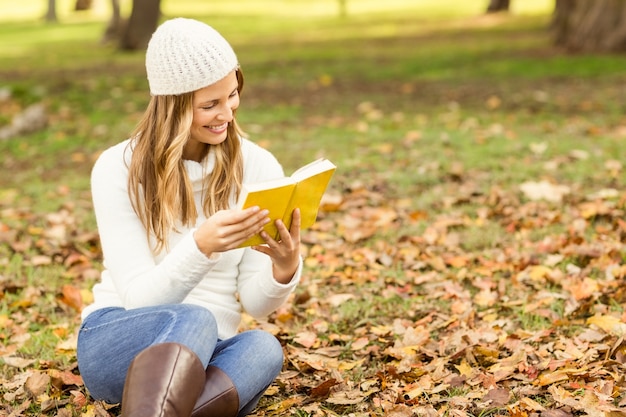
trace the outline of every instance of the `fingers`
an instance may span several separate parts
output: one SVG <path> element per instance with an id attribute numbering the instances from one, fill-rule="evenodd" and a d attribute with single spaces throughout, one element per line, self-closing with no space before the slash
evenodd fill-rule
<path id="1" fill-rule="evenodd" d="M 297 208 L 292 214 L 292 221 L 289 230 L 281 220 L 277 220 L 275 224 L 279 234 L 279 241 L 274 239 L 263 230 L 260 234 L 267 245 L 253 246 L 252 248 L 269 256 L 272 260 L 274 277 L 278 282 L 285 283 L 289 282 L 297 269 L 300 262 L 300 235 L 301 219 L 300 212 Z"/>
<path id="2" fill-rule="evenodd" d="M 292 220 L 291 231 L 295 229 L 300 230 L 301 222 L 301 216 L 300 209 L 297 208 L 293 211 L 292 216 Z"/>
<path id="3" fill-rule="evenodd" d="M 244 240 L 263 231 L 264 226 L 268 224 L 271 220 L 268 216 L 268 210 L 257 210 L 259 209 L 251 211 L 250 213 L 244 213 L 248 216 L 241 221 L 233 226 L 237 229 L 233 230 L 233 234 Z"/>
<path id="4" fill-rule="evenodd" d="M 281 229 L 279 229 L 280 233 L 283 240 L 289 237 L 292 242 L 299 244 L 300 240 L 301 216 L 299 209 L 295 209 L 292 214 L 292 221 L 289 232 L 283 224 Z"/>
<path id="5" fill-rule="evenodd" d="M 252 222 L 258 221 L 266 216 L 270 213 L 266 210 L 261 210 L 259 206 L 254 206 L 241 210 L 235 210 L 231 211 L 228 220 L 230 224 L 248 224 Z"/>
<path id="6" fill-rule="evenodd" d="M 300 230 L 301 218 L 299 209 L 295 209 L 292 215 L 292 221 L 289 231 L 282 220 L 276 220 L 275 225 L 278 232 L 278 240 L 274 240 L 273 238 L 263 231 L 260 234 L 268 246 L 273 249 L 279 249 L 283 248 L 289 251 L 292 251 L 294 247 L 298 246 L 300 242 Z"/>
<path id="7" fill-rule="evenodd" d="M 244 241 L 250 237 L 260 232 L 266 224 L 270 222 L 267 210 L 262 210 L 256 206 L 245 210 L 225 210 L 219 211 L 209 218 L 200 228 L 198 232 L 194 234 L 199 246 L 203 248 L 203 252 L 216 251 L 222 251 L 235 248 Z"/>
<path id="8" fill-rule="evenodd" d="M 299 209 L 295 209 L 292 214 L 292 221 L 289 230 L 281 220 L 276 220 L 274 223 L 279 234 L 276 240 L 264 231 L 264 227 L 271 221 L 268 215 L 269 211 L 256 206 L 233 212 L 229 215 L 224 226 L 228 226 L 228 235 L 232 236 L 240 243 L 256 234 L 260 234 L 270 249 L 278 250 L 282 248 L 291 251 L 300 243 L 300 235 L 301 217 Z"/>
<path id="9" fill-rule="evenodd" d="M 243 219 L 239 223 L 243 229 L 253 228 L 257 227 L 256 234 L 265 224 L 269 223 L 270 219 L 268 216 L 269 212 L 268 210 L 260 210 L 257 206 L 254 210 L 248 211 L 248 209 L 242 211 Z"/>
<path id="10" fill-rule="evenodd" d="M 300 208 L 299 210 L 298 208 L 293 211 L 292 216 L 292 224 L 290 230 L 293 239 L 296 235 L 299 242 L 300 231 L 301 229 L 301 217 Z"/>

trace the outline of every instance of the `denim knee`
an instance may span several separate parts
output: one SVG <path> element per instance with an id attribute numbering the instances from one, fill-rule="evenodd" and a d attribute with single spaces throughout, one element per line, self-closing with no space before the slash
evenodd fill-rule
<path id="1" fill-rule="evenodd" d="M 177 336 L 182 335 L 187 336 L 191 334 L 201 338 L 203 337 L 212 337 L 217 334 L 217 322 L 212 312 L 203 307 L 190 304 L 181 304 L 169 306 L 171 315 L 172 327 L 168 336 L 173 335 Z"/>
<path id="2" fill-rule="evenodd" d="M 207 366 L 213 354 L 218 338 L 218 328 L 216 320 L 214 316 L 210 311 L 203 307 L 194 305 L 184 304 L 173 307 L 176 312 L 172 317 L 172 321 L 169 329 L 158 342 L 173 342 L 180 343 L 188 347 L 198 356 L 205 367 Z"/>
<path id="3" fill-rule="evenodd" d="M 276 375 L 278 375 L 282 369 L 284 360 L 284 355 L 282 347 L 280 343 L 276 337 L 270 333 L 260 330 L 250 330 L 248 335 L 252 340 L 253 346 L 257 346 L 260 351 L 264 352 L 264 359 L 266 362 L 268 368 L 274 370 Z"/>

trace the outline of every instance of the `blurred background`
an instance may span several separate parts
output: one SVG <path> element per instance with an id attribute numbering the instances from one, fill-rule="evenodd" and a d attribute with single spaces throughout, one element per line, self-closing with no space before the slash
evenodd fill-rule
<path id="1" fill-rule="evenodd" d="M 427 136 L 433 120 L 450 117 L 463 121 L 466 128 L 482 123 L 461 112 L 474 109 L 499 119 L 484 134 L 505 135 L 511 128 L 502 122 L 514 115 L 517 127 L 529 127 L 524 117 L 533 117 L 538 130 L 527 134 L 551 133 L 546 115 L 601 110 L 602 124 L 618 129 L 623 108 L 624 31 L 620 17 L 624 7 L 620 2 L 531 0 L 491 1 L 366 0 L 184 1 L 62 0 L 13 2 L 2 0 L 0 4 L 0 79 L 2 91 L 0 135 L 5 170 L 14 171 L 15 166 L 31 168 L 16 175 L 40 174 L 45 170 L 49 176 L 71 175 L 67 181 L 81 181 L 71 172 L 84 161 L 88 167 L 94 152 L 125 137 L 136 121 L 148 98 L 142 57 L 147 40 L 159 21 L 170 17 L 185 16 L 201 19 L 216 27 L 234 45 L 246 75 L 246 90 L 240 118 L 252 138 L 277 151 L 288 168 L 296 167 L 319 152 L 349 158 L 344 163 L 366 167 L 369 152 L 379 140 L 391 147 L 389 136 L 417 142 L 413 136 Z M 55 149 L 64 149 L 66 158 L 46 157 Z M 458 133 L 445 130 L 434 135 L 453 136 Z M 33 140 L 14 142 L 25 133 Z M 419 151 L 426 159 L 432 156 L 427 148 Z M 4 179 L 6 186 L 15 177 Z"/>

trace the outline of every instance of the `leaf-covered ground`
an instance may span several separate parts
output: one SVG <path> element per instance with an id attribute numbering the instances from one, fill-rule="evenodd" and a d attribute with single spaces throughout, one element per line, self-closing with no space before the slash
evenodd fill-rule
<path id="1" fill-rule="evenodd" d="M 588 80 L 559 78 L 431 81 L 427 79 L 372 82 L 353 73 L 342 76 L 341 60 L 336 73 L 312 76 L 301 92 L 278 82 L 250 86 L 248 103 L 260 126 L 248 125 L 254 139 L 275 152 L 292 167 L 301 165 L 308 146 L 321 146 L 340 165 L 315 226 L 302 236 L 306 270 L 303 282 L 286 305 L 261 323 L 246 318 L 242 328 L 262 327 L 276 335 L 285 348 L 285 369 L 263 398 L 254 416 L 510 416 L 517 417 L 626 416 L 626 309 L 626 180 L 623 145 L 626 134 L 623 76 L 609 78 L 600 72 Z M 3 174 L 0 184 L 0 416 L 118 416 L 120 407 L 92 401 L 81 381 L 75 359 L 75 341 L 80 309 L 91 300 L 90 288 L 98 278 L 102 259 L 86 181 L 73 180 L 88 177 L 89 167 L 111 132 L 126 131 L 137 114 L 141 82 L 125 79 L 126 89 L 98 101 L 56 103 L 50 94 L 50 131 L 45 135 L 14 139 L 0 159 Z M 76 72 L 74 83 L 95 96 L 118 82 L 114 74 Z M 89 105 L 93 114 L 123 108 L 121 128 L 91 121 L 86 113 Z M 398 71 L 414 41 L 407 38 L 393 44 L 399 53 L 388 67 Z M 3 125 L 28 104 L 1 99 Z M 297 115 L 262 119 L 264 102 L 275 104 L 267 113 L 298 107 Z M 72 135 L 92 139 L 83 147 L 64 153 Z M 542 67 L 544 50 L 506 57 L 507 66 L 536 52 Z M 61 77 L 50 91 L 61 92 L 71 82 Z M 306 63 L 290 62 L 288 68 L 305 71 Z M 42 146 L 53 155 L 40 156 L 37 146 Z M 587 64 L 596 71 L 602 57 Z"/>
<path id="2" fill-rule="evenodd" d="M 526 184 L 525 191 L 505 191 L 496 187 L 480 193 L 472 178 L 461 172 L 447 184 L 441 202 L 447 208 L 437 215 L 409 209 L 405 201 L 385 197 L 385 183 L 343 182 L 340 190 L 326 196 L 319 222 L 303 239 L 308 272 L 301 287 L 287 305 L 263 323 L 247 322 L 246 327 L 262 327 L 276 334 L 284 344 L 286 358 L 285 369 L 262 402 L 256 415 L 331 415 L 415 415 L 610 416 L 624 414 L 626 386 L 624 380 L 626 317 L 624 313 L 626 269 L 624 258 L 626 194 L 610 189 L 594 195 L 560 194 L 548 184 Z M 96 232 L 80 228 L 73 204 L 43 215 L 3 204 L 0 241 L 21 259 L 21 265 L 8 264 L 0 285 L 11 314 L 0 314 L 3 359 L 9 372 L 0 381 L 5 415 L 32 415 L 34 409 L 48 415 L 116 415 L 118 409 L 90 402 L 76 369 L 74 341 L 79 309 L 90 297 L 86 284 L 96 278 L 100 256 Z M 47 283 L 12 278 L 16 273 L 54 265 L 69 283 L 52 289 Z M 20 350 L 33 337 L 54 340 L 55 360 L 43 361 Z M 530 237 L 543 228 L 559 230 L 535 241 Z M 507 236 L 493 243 L 488 236 L 498 228 Z M 4 203 L 15 197 L 2 195 Z"/>

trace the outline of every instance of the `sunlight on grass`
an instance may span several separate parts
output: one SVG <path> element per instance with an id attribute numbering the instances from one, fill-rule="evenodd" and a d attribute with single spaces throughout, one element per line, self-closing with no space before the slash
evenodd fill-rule
<path id="1" fill-rule="evenodd" d="M 47 1 L 21 1 L 17 5 L 15 1 L 7 0 L 0 0 L 0 21 L 12 22 L 23 21 L 42 21 L 47 12 Z M 77 0 L 56 0 L 56 13 L 59 20 L 63 22 L 82 21 L 99 20 L 108 19 L 111 13 L 110 1 L 97 0 L 93 1 L 93 8 L 89 11 L 83 11 L 75 12 L 74 7 Z M 122 0 L 120 3 L 124 14 L 128 14 L 132 5 L 131 2 Z"/>
<path id="2" fill-rule="evenodd" d="M 196 1 L 161 1 L 164 18 L 176 16 L 188 16 L 210 21 L 218 27 L 225 17 L 236 17 L 253 22 L 257 34 L 264 25 L 264 21 L 258 21 L 260 17 L 270 18 L 271 23 L 267 27 L 269 32 L 281 28 L 279 22 L 299 37 L 306 37 L 306 29 L 314 29 L 324 25 L 320 18 L 338 17 L 340 3 L 336 0 L 301 0 L 297 1 L 277 0 L 259 2 L 255 0 L 243 0 L 228 2 L 212 2 L 201 8 Z M 351 21 L 364 22 L 363 18 L 368 18 L 368 23 L 360 27 L 360 32 L 365 30 L 375 36 L 389 36 L 401 34 L 397 25 L 385 23 L 390 17 L 396 18 L 399 13 L 408 13 L 411 21 L 412 31 L 433 28 L 433 20 L 449 19 L 453 17 L 469 17 L 482 15 L 486 6 L 484 0 L 476 0 L 459 3 L 453 0 L 438 1 L 434 0 L 426 1 L 394 0 L 383 2 L 372 0 L 347 0 L 347 19 L 341 22 L 349 25 Z M 57 14 L 61 23 L 90 22 L 98 21 L 106 22 L 111 12 L 109 2 L 96 1 L 92 10 L 77 12 L 73 11 L 74 0 L 59 0 L 57 6 Z M 1 0 L 0 5 L 0 21 L 12 22 L 25 21 L 41 21 L 46 11 L 44 2 L 24 2 L 17 6 L 12 2 Z M 512 13 L 519 15 L 546 14 L 552 5 L 548 0 L 535 0 L 530 2 L 513 2 Z M 122 2 L 124 16 L 129 14 L 129 3 Z M 250 25 L 241 25 L 240 30 Z"/>
<path id="3" fill-rule="evenodd" d="M 381 16 L 392 14 L 403 11 L 409 11 L 429 16 L 431 18 L 443 18 L 481 14 L 487 5 L 481 0 L 476 0 L 460 2 L 453 0 L 423 0 L 419 1 L 409 0 L 393 0 L 382 2 L 378 0 L 347 0 L 347 14 L 351 16 L 362 14 L 375 14 Z M 206 15 L 232 14 L 265 15 L 270 14 L 275 17 L 296 17 L 337 16 L 339 12 L 339 0 L 295 0 L 269 1 L 243 0 L 245 1 L 215 2 L 206 7 Z M 163 10 L 167 14 L 190 14 L 203 13 L 202 9 L 198 11 L 197 3 L 187 0 L 188 1 L 164 2 Z M 550 2 L 545 0 L 533 0 L 516 9 L 512 10 L 517 13 L 541 13 L 550 7 Z"/>
<path id="4" fill-rule="evenodd" d="M 597 70 L 577 63 L 577 57 L 545 58 L 539 66 L 534 58 L 511 60 L 506 55 L 514 41 L 517 48 L 533 50 L 549 42 L 544 26 L 548 23 L 545 18 L 527 20 L 521 15 L 546 14 L 549 2 L 537 0 L 524 5 L 515 18 L 483 16 L 484 1 L 466 2 L 464 7 L 456 7 L 451 0 L 443 2 L 413 2 L 397 0 L 380 5 L 376 2 L 348 2 L 356 11 L 343 20 L 336 19 L 331 12 L 337 1 L 326 0 L 317 2 L 303 1 L 244 2 L 247 6 L 241 7 L 242 2 L 217 3 L 204 15 L 195 3 L 164 2 L 165 15 L 190 15 L 206 20 L 224 32 L 236 48 L 244 65 L 267 62 L 267 50 L 279 51 L 275 59 L 289 58 L 296 65 L 305 65 L 317 71 L 318 76 L 358 72 L 373 82 L 385 79 L 452 79 L 480 77 L 505 78 L 512 75 L 524 77 L 539 77 L 547 73 L 557 76 L 565 74 L 585 76 Z M 13 22 L 0 26 L 0 37 L 3 41 L 0 54 L 14 68 L 45 68 L 41 63 L 58 68 L 79 66 L 87 62 L 97 65 L 132 62 L 141 66 L 142 54 L 121 54 L 111 48 L 98 45 L 107 19 L 103 15 L 98 22 L 88 18 L 88 14 L 77 14 L 74 18 L 59 24 Z M 616 58 L 608 58 L 601 65 L 606 74 L 620 73 L 624 62 Z M 538 28 L 522 39 L 517 35 L 519 24 Z M 363 73 L 358 68 L 368 63 L 378 63 L 378 72 Z M 493 25 L 503 25 L 499 36 L 479 32 Z M 471 39 L 462 35 L 470 26 L 479 29 Z M 310 7 L 328 10 L 330 14 L 310 12 Z M 458 21 L 449 20 L 451 13 L 466 17 Z M 432 39 L 432 33 L 446 33 L 450 36 Z M 390 64 L 400 53 L 405 59 Z M 497 51 L 503 54 L 501 59 L 492 58 Z M 66 10 L 70 5 L 64 2 L 58 8 Z M 264 18 L 255 17 L 254 13 L 266 13 Z M 91 53 L 95 47 L 101 52 L 95 56 Z M 271 70 L 276 72 L 276 62 L 272 62 Z M 382 13 L 381 8 L 389 8 L 388 12 Z M 4 7 L 0 3 L 0 17 Z"/>
<path id="5" fill-rule="evenodd" d="M 208 1 L 200 5 L 196 1 L 190 0 L 179 1 L 165 0 L 160 3 L 165 16 L 203 15 L 207 17 L 223 15 L 236 16 L 271 16 L 275 18 L 302 18 L 339 16 L 339 0 L 274 0 L 262 1 L 254 0 Z M 460 2 L 453 0 L 391 0 L 383 2 L 376 0 L 346 0 L 348 16 L 371 14 L 383 16 L 407 11 L 432 18 L 445 18 L 477 15 L 484 12 L 487 3 L 483 0 L 475 0 Z M 9 0 L 0 0 L 0 21 L 40 20 L 45 14 L 47 3 L 43 1 L 28 1 L 17 4 Z M 108 18 L 111 12 L 110 4 L 106 1 L 95 1 L 92 10 L 77 12 L 73 11 L 75 0 L 57 0 L 57 15 L 61 21 L 82 20 L 100 20 Z M 511 12 L 518 14 L 541 14 L 549 10 L 552 5 L 549 0 L 512 1 Z M 130 10 L 130 2 L 122 1 L 123 13 L 128 14 Z"/>

